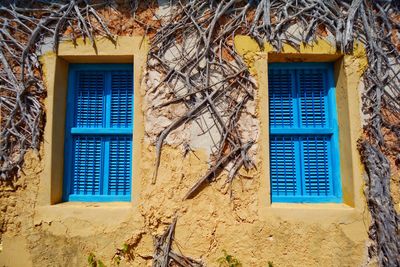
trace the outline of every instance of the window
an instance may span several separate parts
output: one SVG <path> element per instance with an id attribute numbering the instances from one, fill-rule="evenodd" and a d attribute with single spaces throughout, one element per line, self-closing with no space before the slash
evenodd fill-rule
<path id="1" fill-rule="evenodd" d="M 333 65 L 326 63 L 271 63 L 269 67 L 269 112 L 270 134 L 270 170 L 272 202 L 342 202 L 341 191 L 338 140 L 338 126 L 336 109 L 335 90 L 333 79 Z"/>
<path id="2" fill-rule="evenodd" d="M 69 69 L 68 92 L 66 123 L 65 148 L 64 187 L 64 201 L 129 201 L 131 193 L 131 177 L 133 118 L 133 69 L 131 64 L 70 64 Z"/>

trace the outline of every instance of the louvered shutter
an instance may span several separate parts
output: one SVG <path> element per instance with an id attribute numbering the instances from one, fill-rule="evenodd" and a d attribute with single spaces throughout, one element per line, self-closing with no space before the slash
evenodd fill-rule
<path id="1" fill-rule="evenodd" d="M 269 78 L 269 103 L 270 123 L 271 127 L 289 128 L 294 126 L 294 89 L 293 91 L 294 84 L 294 80 L 293 71 L 289 70 L 277 70 L 270 72 Z"/>
<path id="2" fill-rule="evenodd" d="M 130 169 L 131 162 L 132 140 L 130 136 L 121 136 L 119 137 L 114 137 L 110 139 L 110 144 L 109 173 L 108 186 L 109 194 L 114 195 L 130 195 L 131 187 L 131 167 Z"/>
<path id="3" fill-rule="evenodd" d="M 299 90 L 301 121 L 301 127 L 306 127 L 323 128 L 327 126 L 327 96 L 326 79 L 325 71 L 321 69 L 301 69 L 297 71 L 299 83 Z"/>
<path id="4" fill-rule="evenodd" d="M 330 145 L 331 141 L 330 136 L 319 136 L 312 135 L 303 137 L 301 141 L 303 158 L 301 165 L 303 170 L 304 184 L 303 194 L 315 196 L 327 196 L 332 194 L 331 169 L 332 169 L 330 159 L 331 150 Z M 326 70 L 322 69 L 300 69 L 298 72 L 301 121 L 301 127 L 318 129 L 327 127 L 327 115 L 328 111 L 327 104 L 327 97 L 328 99 Z"/>
<path id="5" fill-rule="evenodd" d="M 110 165 L 109 169 L 108 190 L 110 195 L 130 195 L 131 185 L 130 187 L 131 173 L 132 138 L 130 134 L 123 136 L 118 136 L 110 138 L 110 156 L 109 161 Z M 112 71 L 111 76 L 111 127 L 130 129 L 132 128 L 133 106 L 133 79 L 131 71 Z"/>
<path id="6" fill-rule="evenodd" d="M 119 71 L 117 72 L 112 72 L 111 81 L 111 127 L 126 128 L 132 128 L 133 106 L 133 80 L 132 73 L 128 71 Z"/>
<path id="7" fill-rule="evenodd" d="M 298 170 L 296 166 L 296 138 L 294 137 L 271 136 L 270 145 L 270 156 L 271 160 L 270 162 L 271 184 L 272 194 L 279 196 L 293 196 L 297 194 L 297 189 L 298 187 L 297 182 Z"/>
<path id="8" fill-rule="evenodd" d="M 104 94 L 105 76 L 103 72 L 93 71 L 86 71 L 84 72 L 78 72 L 77 75 L 78 76 L 76 100 L 75 112 L 76 120 L 76 126 L 81 128 L 85 127 L 89 128 L 96 127 L 103 127 L 103 110 Z"/>
<path id="9" fill-rule="evenodd" d="M 341 202 L 340 179 L 338 165 L 337 133 L 336 110 L 334 106 L 334 93 L 331 78 L 332 67 L 327 64 L 305 63 L 284 63 L 280 64 L 271 64 L 269 72 L 269 102 L 270 108 L 269 112 L 270 126 L 270 172 L 272 201 L 281 202 Z"/>
<path id="10" fill-rule="evenodd" d="M 271 186 L 272 196 L 295 196 L 299 194 L 300 182 L 298 180 L 300 170 L 297 165 L 299 148 L 297 135 L 276 135 L 271 132 L 270 139 L 270 164 Z M 268 78 L 269 82 L 269 106 L 270 128 L 274 130 L 290 130 L 298 126 L 296 103 L 296 89 L 295 91 L 296 81 L 295 72 L 290 69 L 270 69 Z"/>
<path id="11" fill-rule="evenodd" d="M 320 196 L 328 196 L 332 194 L 330 176 L 331 178 L 330 145 L 330 138 L 323 136 L 310 136 L 302 138 L 301 142 L 303 154 L 303 161 L 302 163 L 305 187 L 304 193 L 305 195 Z"/>
<path id="12" fill-rule="evenodd" d="M 70 74 L 68 94 L 69 102 L 67 109 L 65 182 L 66 186 L 65 199 L 69 201 L 129 201 L 131 192 L 131 180 L 133 108 L 133 76 L 132 65 L 114 65 L 72 64 L 70 68 Z"/>
<path id="13" fill-rule="evenodd" d="M 79 136 L 74 138 L 73 145 L 74 149 L 73 176 L 73 187 L 72 194 L 95 195 L 99 195 L 100 193 L 101 166 L 102 148 L 102 143 L 101 138 L 95 137 L 85 137 Z"/>

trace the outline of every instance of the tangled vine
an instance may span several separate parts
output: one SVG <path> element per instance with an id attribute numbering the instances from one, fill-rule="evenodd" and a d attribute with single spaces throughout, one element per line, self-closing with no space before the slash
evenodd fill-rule
<path id="1" fill-rule="evenodd" d="M 400 61 L 399 49 L 400 15 L 400 2 L 393 0 L 328 0 L 251 0 L 247 1 L 229 0 L 216 1 L 178 0 L 173 2 L 170 12 L 151 40 L 151 47 L 148 58 L 148 69 L 156 69 L 164 74 L 159 86 L 152 88 L 152 92 L 157 92 L 161 86 L 166 86 L 171 96 L 169 100 L 153 107 L 158 110 L 178 103 L 186 106 L 186 111 L 161 132 L 156 141 L 157 157 L 153 181 L 156 181 L 162 147 L 167 136 L 176 128 L 199 119 L 203 113 L 211 114 L 213 123 L 199 126 L 204 133 L 213 131 L 219 133 L 213 145 L 212 161 L 208 170 L 188 192 L 184 198 L 190 198 L 205 182 L 216 178 L 221 171 L 228 168 L 228 182 L 232 182 L 239 168 L 251 168 L 253 164 L 248 152 L 255 140 L 245 140 L 238 129 L 238 121 L 249 100 L 253 99 L 257 86 L 243 61 L 236 52 L 233 43 L 233 37 L 237 34 L 245 34 L 253 37 L 261 47 L 268 41 L 279 53 L 285 43 L 299 49 L 301 43 L 309 44 L 314 41 L 322 31 L 334 37 L 337 50 L 343 53 L 352 53 L 355 39 L 364 44 L 367 52 L 368 67 L 364 74 L 363 112 L 367 116 L 364 130 L 365 136 L 359 143 L 360 152 L 367 171 L 366 196 L 372 217 L 370 236 L 375 242 L 370 247 L 370 255 L 378 255 L 380 266 L 400 266 L 400 254 L 399 217 L 394 208 L 390 193 L 390 163 L 387 157 L 397 156 L 390 153 L 398 153 L 400 134 Z M 66 28 L 73 40 L 80 36 L 88 38 L 95 48 L 94 36 L 103 35 L 114 40 L 113 34 L 99 12 L 102 8 L 115 5 L 114 0 L 103 3 L 84 0 L 67 1 L 1 1 L 0 12 L 0 105 L 1 109 L 0 150 L 0 170 L 2 179 L 10 177 L 13 170 L 20 168 L 26 150 L 39 148 L 44 124 L 43 99 L 45 95 L 38 58 L 40 48 L 46 38 L 51 38 L 56 51 L 60 37 L 66 37 Z M 139 1 L 130 1 L 132 15 L 138 7 Z M 166 55 L 172 48 L 175 52 L 174 58 Z M 386 141 L 390 134 L 392 141 Z M 142 24 L 147 30 L 149 25 Z"/>

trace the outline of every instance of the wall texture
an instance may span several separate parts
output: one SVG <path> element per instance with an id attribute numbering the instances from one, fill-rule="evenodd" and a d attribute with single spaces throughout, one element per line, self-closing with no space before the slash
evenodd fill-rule
<path id="1" fill-rule="evenodd" d="M 259 86 L 256 98 L 241 116 L 240 123 L 243 135 L 258 140 L 251 153 L 257 167 L 247 172 L 242 170 L 230 189 L 225 182 L 227 174 L 223 172 L 216 181 L 205 187 L 193 199 L 181 201 L 187 191 L 207 169 L 210 153 L 208 149 L 209 136 L 199 136 L 195 123 L 177 129 L 168 137 L 163 150 L 157 184 L 151 185 L 155 156 L 154 140 L 159 132 L 170 124 L 176 113 L 184 112 L 184 107 L 175 106 L 161 112 L 152 110 L 152 105 L 160 103 L 168 92 L 163 87 L 157 95 L 150 91 L 162 77 L 158 72 L 148 72 L 144 68 L 146 45 L 139 47 L 140 36 L 119 38 L 117 46 L 106 40 L 100 40 L 97 46 L 99 58 L 89 44 L 79 43 L 77 47 L 69 43 L 61 44 L 58 55 L 47 53 L 42 56 L 49 95 L 46 103 L 47 119 L 44 143 L 39 153 L 32 151 L 26 155 L 24 167 L 20 173 L 20 178 L 11 183 L 1 184 L 0 199 L 1 250 L 0 255 L 0 265 L 11 266 L 84 266 L 90 253 L 94 254 L 108 266 L 113 264 L 112 259 L 117 249 L 122 247 L 124 243 L 130 244 L 131 260 L 122 259 L 121 266 L 151 266 L 153 250 L 153 236 L 163 232 L 174 216 L 178 215 L 174 249 L 188 256 L 202 260 L 209 266 L 218 266 L 217 259 L 223 255 L 223 249 L 240 260 L 244 266 L 266 266 L 269 260 L 276 266 L 361 266 L 374 264 L 367 256 L 369 218 L 363 194 L 362 169 L 356 148 L 356 142 L 361 133 L 361 122 L 359 110 L 360 75 L 365 67 L 365 55 L 361 46 L 353 55 L 344 57 L 336 53 L 327 41 L 322 40 L 310 48 L 304 47 L 298 52 L 286 47 L 281 55 L 275 54 L 268 46 L 261 52 L 249 37 L 239 37 L 235 42 L 236 48 L 247 63 Z M 335 61 L 337 90 L 345 95 L 336 95 L 342 109 L 339 131 L 346 132 L 339 141 L 348 143 L 345 154 L 351 162 L 345 165 L 348 175 L 341 179 L 349 179 L 344 185 L 348 197 L 343 204 L 270 204 L 268 198 L 268 128 L 267 61 Z M 131 203 L 59 203 L 58 192 L 61 181 L 53 174 L 62 167 L 62 150 L 54 149 L 55 144 L 63 143 L 63 117 L 55 117 L 54 108 L 62 109 L 62 88 L 66 86 L 61 77 L 65 74 L 68 62 L 132 62 L 139 65 L 135 70 L 135 126 L 133 191 Z M 189 143 L 193 150 L 184 157 L 182 143 Z"/>

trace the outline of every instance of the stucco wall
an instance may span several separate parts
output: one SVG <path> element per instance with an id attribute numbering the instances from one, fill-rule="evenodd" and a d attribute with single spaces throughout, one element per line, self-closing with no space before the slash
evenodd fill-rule
<path id="1" fill-rule="evenodd" d="M 181 201 L 187 191 L 207 169 L 209 153 L 206 138 L 197 137 L 195 125 L 188 125 L 172 133 L 163 149 L 159 176 L 155 185 L 151 184 L 155 159 L 154 138 L 174 117 L 175 112 L 182 112 L 181 107 L 177 106 L 157 114 L 150 108 L 155 101 L 162 101 L 163 93 L 154 96 L 150 90 L 160 78 L 159 73 L 149 72 L 144 68 L 146 45 L 139 47 L 141 37 L 120 37 L 117 46 L 106 40 L 99 41 L 97 48 L 101 57 L 97 57 L 89 44 L 80 43 L 75 47 L 70 43 L 61 44 L 58 55 L 47 53 L 42 58 L 49 95 L 46 101 L 47 115 L 44 143 L 39 155 L 31 151 L 26 155 L 24 167 L 18 180 L 9 184 L 2 184 L 0 193 L 1 239 L 0 265 L 11 266 L 83 266 L 87 264 L 88 254 L 93 253 L 107 265 L 111 265 L 113 254 L 126 243 L 130 243 L 131 262 L 122 261 L 121 265 L 150 266 L 153 252 L 152 236 L 163 232 L 176 213 L 179 217 L 176 229 L 175 249 L 188 256 L 201 259 L 209 266 L 218 266 L 217 259 L 223 255 L 223 249 L 240 260 L 244 266 L 266 266 L 269 260 L 276 266 L 364 266 L 367 262 L 367 246 L 368 215 L 363 194 L 363 174 L 355 143 L 361 132 L 359 105 L 359 79 L 365 64 L 365 57 L 361 48 L 352 56 L 343 56 L 335 52 L 328 42 L 322 41 L 310 48 L 302 47 L 299 53 L 285 46 L 284 54 L 275 54 L 268 45 L 263 52 L 246 36 L 234 41 L 238 51 L 246 61 L 259 85 L 255 101 L 250 103 L 240 122 L 243 132 L 256 137 L 257 143 L 252 152 L 257 168 L 247 173 L 241 169 L 241 176 L 233 182 L 232 195 L 225 182 L 226 174 L 222 173 L 218 180 L 205 187 L 193 199 Z M 344 182 L 345 204 L 270 204 L 269 199 L 268 156 L 268 114 L 267 77 L 267 61 L 310 60 L 315 61 L 335 61 L 337 87 L 342 94 L 336 96 L 339 102 L 341 141 L 347 144 L 342 161 L 347 174 Z M 62 93 L 66 85 L 62 78 L 66 71 L 68 62 L 120 62 L 135 63 L 135 122 L 132 203 L 60 203 L 60 177 L 56 177 L 62 165 L 63 152 L 57 145 L 63 142 Z M 184 158 L 181 145 L 183 141 L 188 141 L 196 149 Z M 59 110 L 55 118 L 54 110 Z"/>

